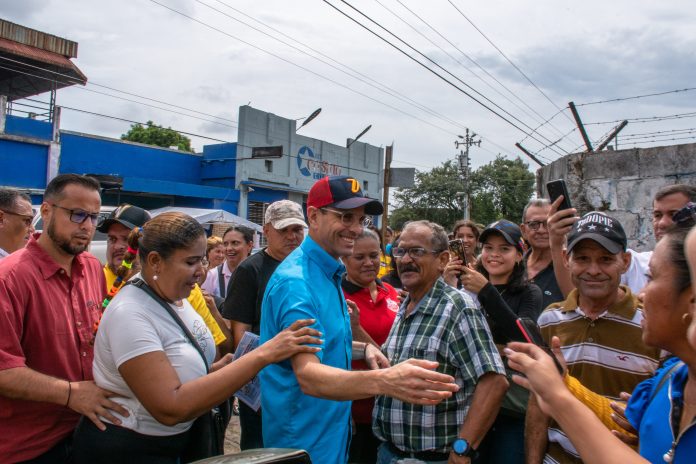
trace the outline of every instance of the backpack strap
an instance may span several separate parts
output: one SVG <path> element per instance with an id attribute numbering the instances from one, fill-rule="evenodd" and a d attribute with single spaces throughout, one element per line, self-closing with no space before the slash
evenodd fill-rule
<path id="1" fill-rule="evenodd" d="M 223 271 L 224 261 L 223 263 L 219 265 L 217 269 L 218 271 L 218 283 L 220 295 L 220 297 L 224 299 L 226 296 L 226 289 L 224 275 Z"/>

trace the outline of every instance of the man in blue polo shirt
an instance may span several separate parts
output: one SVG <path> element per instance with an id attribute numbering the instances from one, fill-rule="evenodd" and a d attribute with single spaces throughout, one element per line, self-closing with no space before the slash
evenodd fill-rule
<path id="1" fill-rule="evenodd" d="M 307 204 L 309 235 L 278 267 L 268 283 L 261 310 L 261 342 L 268 340 L 298 319 L 316 319 L 314 327 L 323 334 L 322 350 L 316 354 L 294 356 L 291 360 L 267 366 L 261 373 L 264 446 L 307 449 L 313 462 L 339 464 L 347 462 L 350 433 L 351 400 L 380 395 L 388 395 L 411 403 L 433 405 L 448 397 L 458 389 L 452 377 L 434 372 L 438 363 L 421 360 L 409 360 L 392 367 L 378 349 L 371 345 L 352 341 L 349 316 L 341 288 L 341 277 L 346 269 L 338 258 L 352 254 L 355 239 L 370 220 L 365 215 L 379 215 L 384 210 L 379 202 L 364 196 L 358 180 L 344 176 L 324 177 L 315 183 L 309 193 Z M 364 358 L 375 371 L 350 371 L 351 360 Z"/>

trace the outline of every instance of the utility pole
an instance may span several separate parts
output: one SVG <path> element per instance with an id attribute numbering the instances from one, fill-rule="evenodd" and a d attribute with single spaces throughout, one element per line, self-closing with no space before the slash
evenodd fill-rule
<path id="1" fill-rule="evenodd" d="M 393 156 L 393 142 L 392 145 L 387 146 L 385 152 L 384 178 L 383 183 L 383 211 L 381 225 L 381 229 L 382 243 L 385 243 L 386 230 L 388 223 L 388 210 L 389 188 L 391 181 L 391 164 Z"/>
<path id="2" fill-rule="evenodd" d="M 469 186 L 469 150 L 472 145 L 481 146 L 481 139 L 475 140 L 477 134 L 473 132 L 469 135 L 469 130 L 467 127 L 465 136 L 460 135 L 458 136 L 462 141 L 454 140 L 455 148 L 459 149 L 460 145 L 464 145 L 465 149 L 460 151 L 458 158 L 460 177 L 462 181 L 463 189 L 461 193 L 461 201 L 463 212 L 463 219 L 470 219 Z"/>

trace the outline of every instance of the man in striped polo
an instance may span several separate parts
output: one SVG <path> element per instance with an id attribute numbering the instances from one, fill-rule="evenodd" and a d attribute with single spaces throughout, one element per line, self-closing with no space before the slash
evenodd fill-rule
<path id="1" fill-rule="evenodd" d="M 586 213 L 575 223 L 568 236 L 568 244 L 564 259 L 575 287 L 565 301 L 552 304 L 543 312 L 538 321 L 544 338 L 549 344 L 553 336 L 559 337 L 564 357 L 567 361 L 569 373 L 594 392 L 617 399 L 622 391 L 631 392 L 638 383 L 650 377 L 658 364 L 660 350 L 644 346 L 641 337 L 642 306 L 640 302 L 627 286 L 620 285 L 621 276 L 630 265 L 631 255 L 626 252 L 627 238 L 619 221 L 601 212 Z M 526 436 L 527 463 L 582 463 L 577 452 L 559 426 L 541 412 L 532 395 L 527 413 Z"/>

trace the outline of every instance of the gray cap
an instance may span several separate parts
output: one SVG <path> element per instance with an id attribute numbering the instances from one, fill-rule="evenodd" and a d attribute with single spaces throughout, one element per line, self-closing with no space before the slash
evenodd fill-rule
<path id="1" fill-rule="evenodd" d="M 280 200 L 269 205 L 266 210 L 264 224 L 270 223 L 274 229 L 283 229 L 292 225 L 300 225 L 304 227 L 308 227 L 305 221 L 301 206 L 297 203 L 289 200 Z"/>

